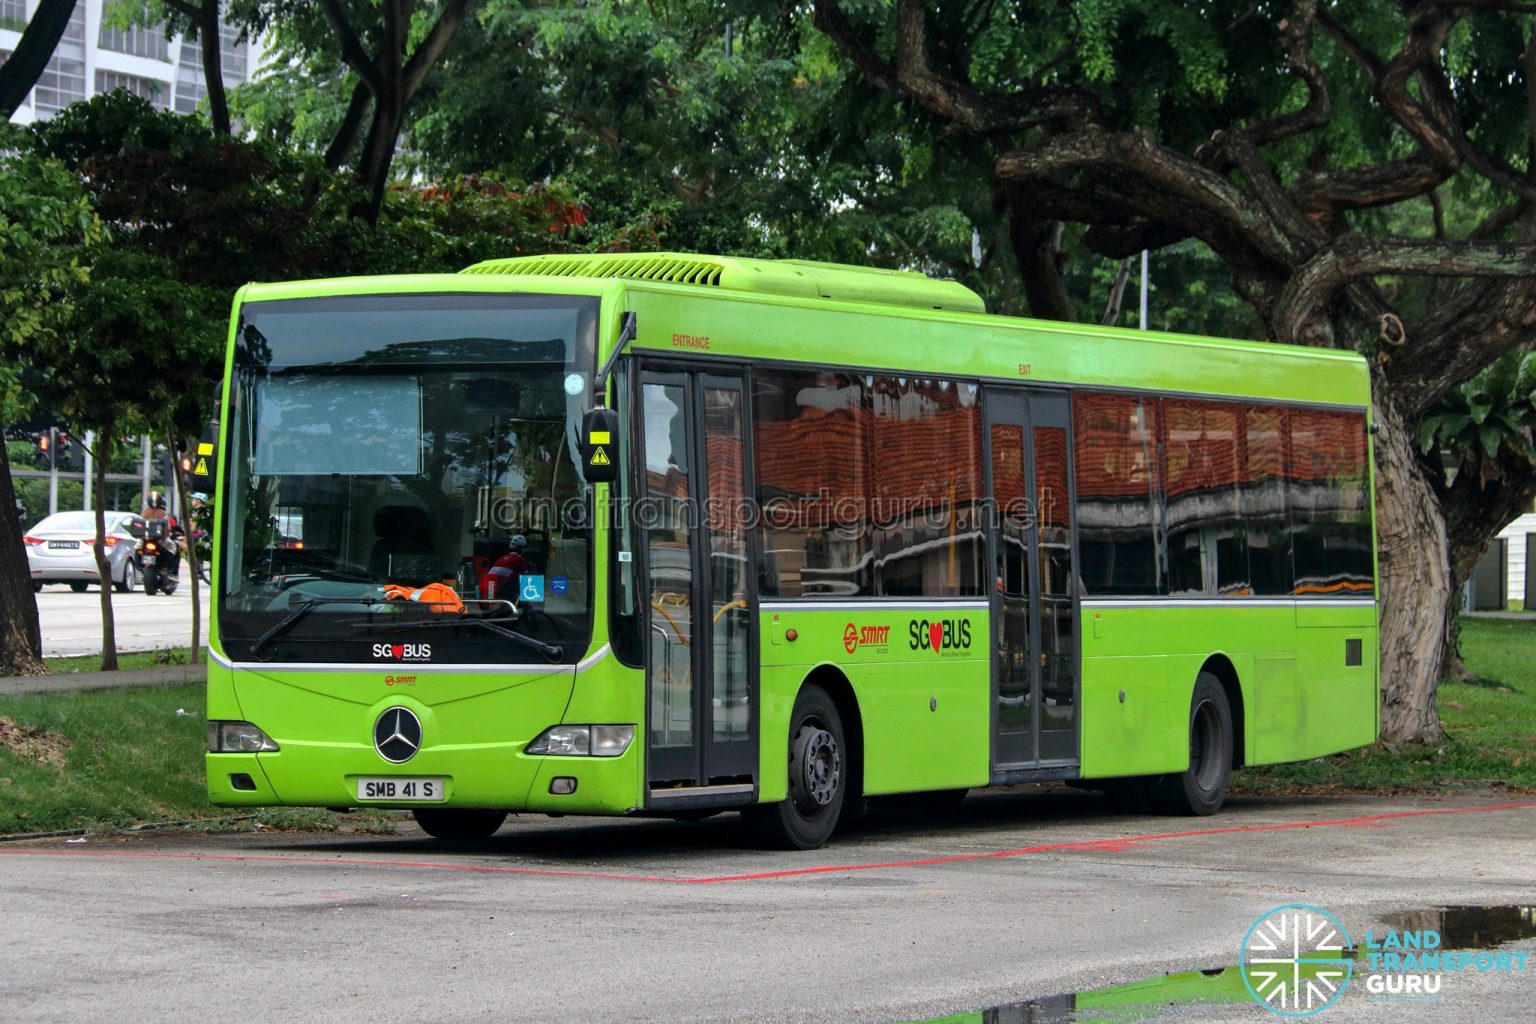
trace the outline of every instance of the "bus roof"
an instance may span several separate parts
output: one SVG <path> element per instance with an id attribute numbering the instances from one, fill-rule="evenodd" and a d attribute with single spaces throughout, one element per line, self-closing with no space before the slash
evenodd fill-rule
<path id="1" fill-rule="evenodd" d="M 558 254 L 485 261 L 456 274 L 408 275 L 251 285 L 241 291 L 242 301 L 345 295 L 451 291 L 519 291 L 626 296 L 627 307 L 638 312 L 634 348 L 698 356 L 809 364 L 831 368 L 888 370 L 909 375 L 998 379 L 1024 383 L 1126 388 L 1360 407 L 1369 405 L 1369 372 L 1365 360 L 1354 352 L 985 314 L 980 297 L 957 282 L 935 280 L 918 273 L 789 260 L 774 261 L 673 253 Z M 601 356 L 613 339 L 604 336 Z"/>

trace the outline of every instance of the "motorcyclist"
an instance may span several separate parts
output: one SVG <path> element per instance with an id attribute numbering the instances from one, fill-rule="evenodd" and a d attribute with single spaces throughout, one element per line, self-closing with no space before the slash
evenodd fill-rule
<path id="1" fill-rule="evenodd" d="M 168 521 L 168 532 L 158 564 L 163 575 L 178 579 L 181 554 L 181 548 L 184 543 L 184 534 L 176 518 L 168 513 L 166 500 L 162 492 L 152 492 L 141 515 L 146 521 L 163 520 Z"/>

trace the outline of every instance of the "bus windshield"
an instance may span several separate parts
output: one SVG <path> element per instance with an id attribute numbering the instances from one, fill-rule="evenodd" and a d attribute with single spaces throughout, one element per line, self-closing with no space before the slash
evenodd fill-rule
<path id="1" fill-rule="evenodd" d="M 590 634 L 591 500 L 576 447 L 580 416 L 590 397 L 598 300 L 564 296 L 437 294 L 352 296 L 251 302 L 239 311 L 226 438 L 218 624 L 226 655 L 238 661 L 496 664 L 575 661 L 584 651 Z"/>

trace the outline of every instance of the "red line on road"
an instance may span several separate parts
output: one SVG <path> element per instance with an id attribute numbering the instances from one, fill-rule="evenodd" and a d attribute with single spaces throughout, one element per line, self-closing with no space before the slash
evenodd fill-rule
<path id="1" fill-rule="evenodd" d="M 690 883 L 710 883 L 759 880 L 815 874 L 912 867 L 1006 858 L 1048 852 L 1120 852 L 1131 847 L 1169 840 L 1218 835 L 1328 827 L 1371 828 L 1399 819 L 1446 814 L 1478 813 L 1536 808 L 1536 800 L 1475 807 L 1428 809 L 1385 813 L 1348 818 L 1235 826 L 1138 835 L 1126 837 L 1052 843 L 992 852 L 953 855 L 900 861 L 817 866 L 737 875 L 693 878 L 684 880 Z"/>
<path id="2" fill-rule="evenodd" d="M 822 874 L 918 867 L 999 859 L 1051 852 L 1121 852 L 1132 847 L 1173 840 L 1210 836 L 1317 828 L 1360 828 L 1383 827 L 1398 820 L 1429 816 L 1496 812 L 1536 808 L 1536 800 L 1471 807 L 1410 810 L 1344 818 L 1232 826 L 1042 844 L 1005 850 L 892 861 L 823 865 L 731 875 L 679 877 L 640 874 L 374 858 L 166 852 L 98 849 L 79 850 L 0 847 L 0 855 L 166 859 L 291 864 L 318 864 L 415 869 L 694 885 L 754 881 Z"/>

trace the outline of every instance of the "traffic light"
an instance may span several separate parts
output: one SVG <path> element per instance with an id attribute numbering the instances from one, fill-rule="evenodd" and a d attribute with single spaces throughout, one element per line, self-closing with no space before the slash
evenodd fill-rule
<path id="1" fill-rule="evenodd" d="M 58 468 L 71 471 L 74 467 L 75 454 L 72 441 L 68 434 L 62 432 L 57 434 L 54 448 L 55 456 Z"/>
<path id="2" fill-rule="evenodd" d="M 156 476 L 166 487 L 170 487 L 175 478 L 175 461 L 171 452 L 159 452 L 155 458 Z"/>
<path id="3" fill-rule="evenodd" d="M 52 427 L 48 431 L 38 434 L 35 439 L 36 453 L 36 461 L 40 468 L 47 469 L 54 469 L 55 448 Z"/>

